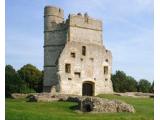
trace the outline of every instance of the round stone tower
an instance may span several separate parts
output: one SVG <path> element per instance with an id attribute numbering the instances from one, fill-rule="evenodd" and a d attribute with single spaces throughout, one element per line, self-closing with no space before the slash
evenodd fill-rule
<path id="1" fill-rule="evenodd" d="M 44 9 L 44 73 L 43 90 L 45 92 L 50 92 L 51 88 L 51 87 L 55 87 L 56 90 L 58 90 L 59 82 L 57 74 L 57 64 L 58 58 L 65 44 L 66 39 L 64 30 L 64 22 L 63 24 L 64 18 L 64 13 L 62 9 L 52 6 L 46 6 Z"/>
<path id="2" fill-rule="evenodd" d="M 50 31 L 54 29 L 54 24 L 58 24 L 63 22 L 64 20 L 64 11 L 62 9 L 52 6 L 46 6 L 44 9 L 44 30 L 46 31 Z"/>

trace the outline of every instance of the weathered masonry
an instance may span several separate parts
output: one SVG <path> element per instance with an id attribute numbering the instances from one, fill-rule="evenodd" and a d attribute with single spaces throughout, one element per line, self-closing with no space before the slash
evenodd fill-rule
<path id="1" fill-rule="evenodd" d="M 67 20 L 64 20 L 64 13 L 62 9 L 56 7 L 50 6 L 46 6 L 44 10 L 44 77 L 43 88 L 44 92 L 57 92 L 61 94 L 65 94 L 84 95 L 93 96 L 98 94 L 109 93 L 113 92 L 112 84 L 111 80 L 112 58 L 111 51 L 107 50 L 103 45 L 102 34 L 102 21 L 93 19 L 86 14 L 82 15 L 81 13 L 74 15 L 72 14 L 68 16 Z"/>

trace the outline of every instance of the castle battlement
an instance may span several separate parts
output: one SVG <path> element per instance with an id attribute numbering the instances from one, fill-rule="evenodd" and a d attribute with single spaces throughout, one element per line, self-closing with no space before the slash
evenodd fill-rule
<path id="1" fill-rule="evenodd" d="M 86 12 L 84 15 L 83 15 L 79 13 L 77 15 L 73 14 L 69 15 L 68 19 L 69 23 L 70 26 L 75 27 L 79 27 L 89 29 L 100 31 L 102 31 L 102 21 L 100 20 L 94 19 L 88 16 Z"/>

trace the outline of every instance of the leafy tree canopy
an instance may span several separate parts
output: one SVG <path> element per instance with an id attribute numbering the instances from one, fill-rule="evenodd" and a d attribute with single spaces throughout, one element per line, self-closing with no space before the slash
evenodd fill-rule
<path id="1" fill-rule="evenodd" d="M 25 82 L 21 80 L 16 71 L 11 65 L 6 65 L 5 70 L 5 87 L 6 93 L 5 91 L 6 96 L 10 96 L 12 92 L 13 93 L 16 92 L 20 92 L 22 87 L 22 84 Z"/>
<path id="2" fill-rule="evenodd" d="M 39 92 L 41 88 L 38 87 L 43 85 L 42 84 L 43 76 L 42 71 L 41 71 L 34 66 L 30 64 L 26 64 L 28 65 L 24 65 L 21 69 L 20 67 L 20 71 L 19 69 L 18 72 L 22 79 L 27 83 L 29 88 L 33 88 L 34 89 L 38 92 Z"/>
<path id="3" fill-rule="evenodd" d="M 151 83 L 147 80 L 145 79 L 141 79 L 138 84 L 138 91 L 140 92 L 144 92 L 145 93 L 150 92 L 151 87 Z"/>

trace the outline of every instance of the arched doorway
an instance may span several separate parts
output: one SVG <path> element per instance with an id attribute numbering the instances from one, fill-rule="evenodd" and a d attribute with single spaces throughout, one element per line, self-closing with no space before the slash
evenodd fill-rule
<path id="1" fill-rule="evenodd" d="M 94 83 L 92 82 L 84 82 L 82 85 L 82 95 L 85 96 L 94 96 Z"/>

